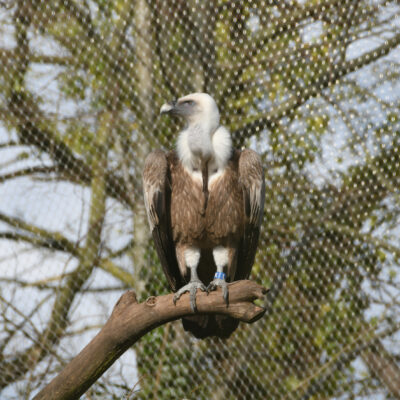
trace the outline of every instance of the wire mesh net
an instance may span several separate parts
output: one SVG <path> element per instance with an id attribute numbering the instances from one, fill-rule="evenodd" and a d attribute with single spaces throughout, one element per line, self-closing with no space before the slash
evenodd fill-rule
<path id="1" fill-rule="evenodd" d="M 181 124 L 172 118 L 159 116 L 160 104 L 193 92 L 207 92 L 213 96 L 236 148 L 250 147 L 262 156 L 267 190 L 261 238 L 250 278 L 267 287 L 281 280 L 271 310 L 259 321 L 251 325 L 241 324 L 228 340 L 215 339 L 196 340 L 183 330 L 178 320 L 149 332 L 88 390 L 82 398 L 195 399 L 387 399 L 400 397 L 399 341 L 400 177 L 399 97 L 400 93 L 400 2 L 395 0 L 212 0 L 52 0 L 0 1 L 0 397 L 6 399 L 31 398 L 67 364 L 104 324 L 119 296 L 132 287 L 141 299 L 170 292 L 151 239 L 143 201 L 141 176 L 146 155 L 155 148 L 174 149 Z"/>

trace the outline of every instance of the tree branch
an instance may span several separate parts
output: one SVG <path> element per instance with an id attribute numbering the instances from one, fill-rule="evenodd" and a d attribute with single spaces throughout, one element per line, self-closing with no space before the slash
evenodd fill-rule
<path id="1" fill-rule="evenodd" d="M 73 65 L 74 61 L 72 57 L 68 56 L 58 56 L 35 53 L 30 52 L 29 55 L 30 62 L 34 63 L 45 64 L 55 64 L 63 66 Z M 14 49 L 0 48 L 0 59 L 2 63 L 6 62 L 13 59 L 15 57 L 15 53 Z"/>
<path id="2" fill-rule="evenodd" d="M 49 155 L 56 165 L 58 175 L 72 182 L 89 185 L 93 177 L 90 166 L 85 160 L 74 154 L 73 150 L 68 147 L 62 140 L 57 137 L 56 133 L 46 127 L 42 126 L 46 120 L 45 116 L 42 113 L 34 104 L 27 90 L 21 93 L 14 92 L 10 98 L 8 106 L 8 110 L 11 116 L 15 118 L 13 125 L 16 127 L 21 145 L 34 146 Z M 106 187 L 108 195 L 116 198 L 123 203 L 128 205 L 132 205 L 132 201 L 127 193 L 123 179 L 115 174 L 111 171 L 106 171 Z"/>
<path id="3" fill-rule="evenodd" d="M 55 250 L 65 251 L 70 253 L 75 256 L 79 255 L 79 249 L 77 244 L 70 241 L 61 233 L 56 231 L 48 231 L 35 225 L 26 222 L 19 218 L 6 215 L 7 214 L 0 213 L 0 222 L 3 222 L 17 229 L 26 231 L 24 232 L 0 232 L 0 237 L 5 239 L 14 240 L 21 240 L 32 244 L 35 246 L 39 246 Z"/>
<path id="4" fill-rule="evenodd" d="M 91 171 L 93 176 L 91 188 L 91 198 L 86 245 L 79 254 L 80 261 L 79 265 L 72 273 L 67 276 L 65 281 L 57 292 L 48 323 L 43 331 L 32 346 L 14 356 L 11 360 L 5 359 L 0 359 L 0 374 L 3 378 L 0 382 L 0 389 L 22 376 L 28 371 L 33 369 L 45 356 L 51 352 L 63 336 L 68 325 L 68 315 L 75 297 L 90 276 L 93 270 L 98 264 L 102 248 L 102 231 L 106 210 L 106 181 L 108 140 L 112 126 L 112 112 L 104 111 L 100 119 L 100 125 L 97 131 L 96 140 L 96 150 L 92 159 Z M 15 218 L 10 218 L 0 215 L 4 222 L 10 223 L 14 222 Z M 22 222 L 18 225 L 25 227 L 27 225 Z M 40 234 L 40 228 L 36 228 Z"/>
<path id="5" fill-rule="evenodd" d="M 377 340 L 374 344 L 366 349 L 362 354 L 362 358 L 369 368 L 371 374 L 377 377 L 382 382 L 393 397 L 399 399 L 400 397 L 400 369 L 393 357 L 390 353 L 388 353 L 381 342 Z"/>
<path id="6" fill-rule="evenodd" d="M 89 185 L 93 178 L 91 167 L 85 160 L 75 154 L 73 150 L 60 138 L 58 133 L 50 128 L 51 125 L 38 105 L 35 98 L 26 87 L 25 78 L 31 59 L 28 30 L 32 21 L 34 7 L 31 3 L 20 0 L 14 16 L 16 30 L 15 34 L 16 44 L 14 51 L 14 64 L 17 68 L 12 68 L 8 81 L 7 109 L 5 115 L 1 115 L 16 128 L 20 144 L 24 145 L 33 146 L 48 154 L 55 164 L 58 174 L 73 182 Z M 129 198 L 122 178 L 116 175 L 111 171 L 106 171 L 106 188 L 108 195 L 116 198 L 127 206 L 132 206 L 133 199 Z M 87 24 L 89 16 L 75 8 L 75 16 L 81 22 Z M 92 44 L 103 43 L 99 48 L 104 49 L 104 43 L 100 39 Z M 67 2 L 72 6 L 74 2 Z M 90 26 L 86 28 L 91 32 Z M 114 57 L 109 57 L 115 62 Z M 68 5 L 63 1 L 64 6 Z"/>
<path id="7" fill-rule="evenodd" d="M 380 332 L 376 332 L 376 325 L 370 326 L 367 325 L 363 331 L 350 343 L 333 356 L 313 374 L 298 384 L 294 391 L 299 392 L 303 386 L 309 385 L 301 397 L 299 395 L 300 400 L 308 400 L 318 393 L 324 382 L 336 371 L 344 368 L 352 360 L 356 359 L 360 354 L 370 369 L 370 372 L 376 376 L 383 382 L 390 393 L 398 398 L 400 391 L 400 385 L 396 380 L 399 376 L 399 368 L 390 357 L 381 343 L 382 339 L 389 337 L 399 330 L 399 323 L 393 326 Z M 374 359 L 366 360 L 375 351 L 379 351 L 378 355 Z M 392 383 L 389 379 L 393 379 Z M 386 357 L 385 361 L 382 360 Z"/>
<path id="8" fill-rule="evenodd" d="M 339 6 L 343 6 L 343 0 L 322 0 L 316 3 L 312 2 L 311 4 L 296 8 L 293 12 L 290 13 L 286 18 L 282 19 L 282 16 L 271 18 L 270 14 L 267 15 L 268 19 L 268 23 L 267 28 L 263 30 L 255 36 L 249 36 L 247 41 L 244 41 L 241 47 L 244 49 L 251 49 L 246 55 L 246 59 L 251 58 L 256 56 L 258 51 L 269 42 L 283 36 L 289 31 L 296 29 L 302 21 L 317 20 L 323 19 L 330 12 L 335 12 L 335 9 Z"/>
<path id="9" fill-rule="evenodd" d="M 266 128 L 270 128 L 276 125 L 283 117 L 291 115 L 295 110 L 311 98 L 319 94 L 324 89 L 336 83 L 345 76 L 360 69 L 385 56 L 392 50 L 400 44 L 400 33 L 386 40 L 384 44 L 361 56 L 350 60 L 336 66 L 334 70 L 320 76 L 312 86 L 308 87 L 301 93 L 293 94 L 285 103 L 281 104 L 273 109 L 263 117 L 256 116 L 232 133 L 233 138 L 238 142 L 243 142 L 243 140 L 250 137 Z"/>
<path id="10" fill-rule="evenodd" d="M 46 175 L 58 172 L 58 168 L 54 166 L 37 166 L 35 167 L 31 167 L 25 168 L 15 171 L 1 175 L 0 176 L 0 183 L 2 183 L 8 180 L 9 180 L 21 177 L 33 176 L 37 174 L 44 174 Z"/>
<path id="11" fill-rule="evenodd" d="M 144 303 L 137 303 L 136 296 L 133 291 L 128 291 L 118 301 L 108 321 L 94 339 L 65 367 L 63 371 L 41 391 L 33 399 L 57 399 L 61 400 L 78 398 L 133 344 L 149 331 L 168 322 L 193 314 L 190 307 L 189 297 L 186 293 L 174 306 L 173 301 L 173 294 L 148 298 Z M 225 304 L 220 289 L 207 295 L 204 291 L 197 294 L 197 306 L 200 314 L 224 314 L 248 323 L 252 323 L 264 316 L 265 310 L 252 302 L 263 297 L 267 290 L 252 281 L 237 281 L 229 284 L 229 307 Z"/>

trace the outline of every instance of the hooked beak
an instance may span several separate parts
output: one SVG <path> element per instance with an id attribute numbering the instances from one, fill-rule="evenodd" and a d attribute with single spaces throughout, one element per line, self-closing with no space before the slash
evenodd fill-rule
<path id="1" fill-rule="evenodd" d="M 163 104 L 160 110 L 160 113 L 161 115 L 169 113 L 173 113 L 175 109 L 176 101 L 172 101 L 174 102 L 168 103 Z"/>

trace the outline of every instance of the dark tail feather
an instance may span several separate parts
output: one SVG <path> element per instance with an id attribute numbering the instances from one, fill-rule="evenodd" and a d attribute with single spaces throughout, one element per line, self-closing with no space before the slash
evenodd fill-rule
<path id="1" fill-rule="evenodd" d="M 225 339 L 229 337 L 238 326 L 239 325 L 239 321 L 230 317 L 219 315 L 204 315 L 200 316 L 194 316 L 186 317 L 182 319 L 182 323 L 185 330 L 191 332 L 196 338 L 203 339 L 207 337 L 214 336 Z"/>

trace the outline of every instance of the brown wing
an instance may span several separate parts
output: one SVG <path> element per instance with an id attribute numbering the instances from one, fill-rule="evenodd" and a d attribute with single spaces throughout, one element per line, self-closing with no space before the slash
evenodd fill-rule
<path id="1" fill-rule="evenodd" d="M 178 265 L 175 248 L 172 236 L 170 213 L 171 185 L 170 186 L 169 169 L 166 154 L 160 149 L 149 154 L 146 159 L 143 174 L 143 183 L 144 199 L 151 232 L 155 243 L 155 247 L 168 282 L 172 290 L 176 291 L 179 287 L 183 286 L 183 282 Z"/>
<path id="2" fill-rule="evenodd" d="M 260 227 L 262 222 L 265 198 L 265 180 L 261 160 L 258 154 L 251 150 L 247 149 L 242 151 L 239 160 L 239 181 L 242 187 L 244 200 L 245 216 L 245 225 L 244 234 L 239 247 L 237 255 L 237 264 L 235 280 L 247 279 L 250 273 L 255 257 L 260 231 Z"/>

